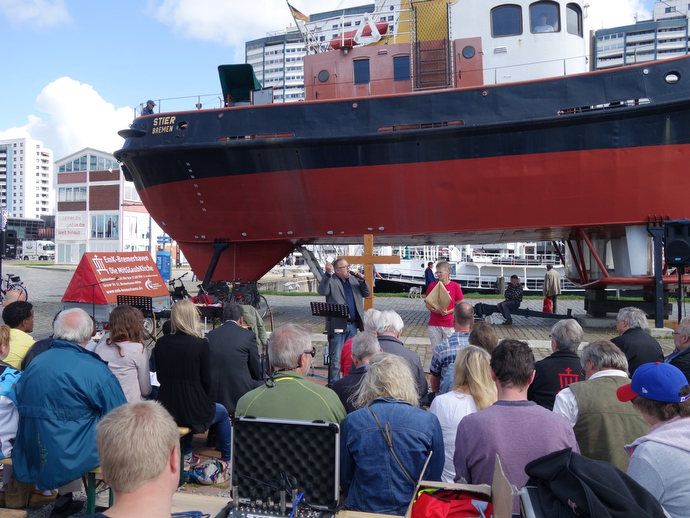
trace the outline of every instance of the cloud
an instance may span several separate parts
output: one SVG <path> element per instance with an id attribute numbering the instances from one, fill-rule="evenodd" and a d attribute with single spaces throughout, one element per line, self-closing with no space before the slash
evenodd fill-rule
<path id="1" fill-rule="evenodd" d="M 129 107 L 117 108 L 104 100 L 100 96 L 90 85 L 78 82 L 68 77 L 62 77 L 49 84 L 41 91 L 36 100 L 36 108 L 50 117 L 46 121 L 30 114 L 28 125 L 12 128 L 0 133 L 0 139 L 27 137 L 43 141 L 45 147 L 53 150 L 56 160 L 86 147 L 90 147 L 107 152 L 112 152 L 120 148 L 125 141 L 117 135 L 117 131 L 126 128 L 134 118 L 134 110 Z"/>
<path id="2" fill-rule="evenodd" d="M 0 0 L 0 10 L 4 15 L 12 24 L 17 25 L 23 24 L 29 22 L 32 27 L 40 28 L 72 22 L 64 0 Z"/>
<path id="3" fill-rule="evenodd" d="M 235 51 L 234 60 L 244 61 L 244 45 L 246 41 L 264 37 L 267 32 L 281 31 L 295 23 L 284 0 L 228 1 L 224 0 L 150 0 L 148 7 L 148 14 L 160 22 L 173 27 L 176 33 L 184 37 L 216 42 L 233 46 Z M 305 14 L 366 4 L 367 0 L 333 0 L 329 1 L 299 0 L 291 0 L 291 4 Z"/>
<path id="4" fill-rule="evenodd" d="M 652 13 L 645 6 L 643 1 L 639 0 L 588 0 L 590 5 L 587 9 L 587 17 L 585 20 L 585 28 L 588 30 L 596 30 L 634 24 L 636 15 L 638 20 L 652 19 Z"/>
<path id="5" fill-rule="evenodd" d="M 281 31 L 294 22 L 284 0 L 255 0 L 251 2 L 231 2 L 224 0 L 149 0 L 147 13 L 160 22 L 173 27 L 176 33 L 182 37 L 217 42 L 235 47 L 235 60 L 244 60 L 244 45 L 246 41 L 263 37 L 269 32 Z M 643 0 L 588 0 L 587 18 L 585 22 L 586 28 L 594 30 L 634 23 L 636 13 L 639 20 L 651 18 L 651 13 L 645 6 Z M 365 4 L 367 0 L 291 0 L 291 4 L 306 14 L 310 14 Z"/>

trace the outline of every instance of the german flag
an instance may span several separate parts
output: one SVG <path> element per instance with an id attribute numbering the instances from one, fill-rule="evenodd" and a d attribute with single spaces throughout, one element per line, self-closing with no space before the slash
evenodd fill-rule
<path id="1" fill-rule="evenodd" d="M 299 20 L 305 22 L 311 21 L 310 20 L 309 16 L 306 15 L 301 12 L 288 3 L 288 6 L 290 10 L 292 15 L 296 20 Z"/>

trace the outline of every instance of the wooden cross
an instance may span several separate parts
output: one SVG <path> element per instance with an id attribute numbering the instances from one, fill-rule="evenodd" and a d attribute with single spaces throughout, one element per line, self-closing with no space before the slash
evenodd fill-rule
<path id="1" fill-rule="evenodd" d="M 359 264 L 364 264 L 365 270 L 365 279 L 369 286 L 372 287 L 370 295 L 364 299 L 364 311 L 373 308 L 373 283 L 374 279 L 373 268 L 373 264 L 400 264 L 400 256 L 373 256 L 373 235 L 364 235 L 364 256 L 342 256 L 338 257 L 348 261 L 348 263 Z"/>

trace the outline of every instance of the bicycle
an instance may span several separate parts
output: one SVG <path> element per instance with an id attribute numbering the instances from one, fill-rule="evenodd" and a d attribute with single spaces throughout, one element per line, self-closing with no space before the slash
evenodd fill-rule
<path id="1" fill-rule="evenodd" d="M 187 272 L 180 276 L 181 277 L 171 279 L 168 283 L 170 294 L 171 302 L 171 306 L 177 302 L 191 297 L 186 288 L 182 280 L 189 272 Z"/>
<path id="2" fill-rule="evenodd" d="M 5 299 L 5 298 L 10 291 L 17 291 L 21 293 L 16 300 L 28 300 L 28 291 L 19 277 L 11 274 L 6 274 L 0 283 L 0 301 Z"/>

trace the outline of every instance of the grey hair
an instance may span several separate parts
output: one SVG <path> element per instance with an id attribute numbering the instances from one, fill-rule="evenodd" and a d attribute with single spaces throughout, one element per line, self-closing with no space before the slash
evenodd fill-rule
<path id="1" fill-rule="evenodd" d="M 682 336 L 686 336 L 690 337 L 690 318 L 688 317 L 684 317 L 680 322 L 676 329 L 677 333 Z"/>
<path id="2" fill-rule="evenodd" d="M 639 328 L 644 330 L 649 328 L 646 314 L 641 309 L 634 307 L 626 307 L 619 310 L 617 317 L 618 321 L 626 320 L 629 328 L 634 329 Z"/>
<path id="3" fill-rule="evenodd" d="M 312 349 L 311 338 L 311 330 L 296 324 L 286 324 L 275 330 L 271 335 L 268 341 L 267 347 L 271 365 L 277 369 L 293 369 L 298 366 L 300 357 L 304 352 Z"/>
<path id="4" fill-rule="evenodd" d="M 89 341 L 94 331 L 94 325 L 90 316 L 83 310 L 79 308 L 73 308 L 61 312 L 58 316 L 53 325 L 54 333 L 54 338 L 76 343 L 82 345 Z"/>
<path id="5" fill-rule="evenodd" d="M 443 260 L 438 262 L 437 261 L 436 267 L 437 271 L 440 269 L 448 271 L 450 274 L 451 267 L 448 261 Z"/>
<path id="6" fill-rule="evenodd" d="M 333 268 L 336 269 L 338 268 L 340 263 L 347 260 L 344 260 L 346 259 L 341 257 L 334 260 L 332 263 Z"/>
<path id="7" fill-rule="evenodd" d="M 415 380 L 407 361 L 399 356 L 386 353 L 381 353 L 372 357 L 370 364 L 353 399 L 355 408 L 363 408 L 367 406 L 374 400 L 381 397 L 388 397 L 404 401 L 418 407 L 419 403 Z"/>
<path id="8" fill-rule="evenodd" d="M 551 337 L 556 343 L 557 350 L 562 351 L 567 351 L 576 352 L 580 344 L 584 338 L 584 333 L 582 328 L 576 320 L 572 319 L 559 320 L 552 328 Z"/>
<path id="9" fill-rule="evenodd" d="M 592 362 L 594 369 L 598 371 L 604 369 L 616 369 L 628 373 L 628 362 L 624 353 L 614 344 L 608 340 L 599 340 L 586 345 L 583 349 L 581 355 L 581 364 L 583 368 L 588 360 Z"/>
<path id="10" fill-rule="evenodd" d="M 376 334 L 377 330 L 377 323 L 379 318 L 381 314 L 381 311 L 371 308 L 364 313 L 363 322 L 364 330 L 371 333 Z"/>
<path id="11" fill-rule="evenodd" d="M 379 342 L 375 335 L 366 332 L 364 333 L 359 333 L 354 339 L 352 345 L 352 355 L 356 357 L 360 361 L 366 360 L 379 353 L 381 350 Z"/>
<path id="12" fill-rule="evenodd" d="M 378 334 L 389 333 L 391 332 L 396 334 L 402 331 L 404 324 L 402 319 L 399 314 L 392 310 L 387 310 L 382 312 L 377 321 L 377 330 Z"/>

